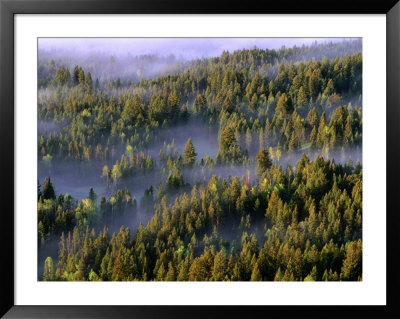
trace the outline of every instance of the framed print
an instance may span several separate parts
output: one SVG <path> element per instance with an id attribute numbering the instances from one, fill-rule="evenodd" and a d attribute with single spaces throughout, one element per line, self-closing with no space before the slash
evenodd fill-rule
<path id="1" fill-rule="evenodd" d="M 197 8 L 182 2 L 68 1 L 1 1 L 1 128 L 3 199 L 2 315 L 6 318 L 35 317 L 182 317 L 272 315 L 351 317 L 370 314 L 387 319 L 398 315 L 395 266 L 398 218 L 396 213 L 397 150 L 399 87 L 399 3 L 391 0 L 383 4 L 346 2 L 271 4 L 226 8 L 217 2 Z"/>

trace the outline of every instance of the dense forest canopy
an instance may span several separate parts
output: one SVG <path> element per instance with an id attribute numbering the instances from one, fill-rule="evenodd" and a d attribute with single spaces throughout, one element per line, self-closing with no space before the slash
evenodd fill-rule
<path id="1" fill-rule="evenodd" d="M 361 39 L 273 50 L 256 48 L 222 52 L 221 56 L 190 60 L 151 55 L 120 58 L 112 56 L 98 55 L 80 64 L 76 59 L 39 51 L 38 80 L 38 156 L 39 160 L 38 213 L 39 280 L 124 280 L 193 281 L 228 280 L 309 281 L 362 280 L 362 68 Z"/>

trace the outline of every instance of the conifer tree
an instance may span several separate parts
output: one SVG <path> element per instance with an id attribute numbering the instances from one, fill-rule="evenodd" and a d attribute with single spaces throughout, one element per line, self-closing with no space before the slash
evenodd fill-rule
<path id="1" fill-rule="evenodd" d="M 188 139 L 183 151 L 183 164 L 187 166 L 192 167 L 194 166 L 196 162 L 196 158 L 197 154 L 193 145 L 192 140 L 190 137 L 189 139 Z"/>
<path id="2" fill-rule="evenodd" d="M 43 198 L 46 199 L 56 199 L 56 196 L 53 183 L 51 182 L 50 177 L 46 177 L 43 183 L 42 190 Z"/>
<path id="3" fill-rule="evenodd" d="M 54 267 L 53 260 L 50 256 L 46 258 L 44 265 L 43 280 L 46 281 L 50 281 L 54 280 Z"/>
<path id="4" fill-rule="evenodd" d="M 257 159 L 257 174 L 260 176 L 267 170 L 272 166 L 272 160 L 270 159 L 269 152 L 265 149 L 262 150 L 261 149 L 256 157 Z"/>

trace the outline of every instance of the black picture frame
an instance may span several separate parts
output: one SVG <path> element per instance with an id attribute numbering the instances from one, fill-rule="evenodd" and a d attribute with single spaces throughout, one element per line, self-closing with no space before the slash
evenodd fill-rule
<path id="1" fill-rule="evenodd" d="M 266 1 L 259 3 L 249 0 L 241 4 L 206 0 L 199 2 L 176 0 L 165 1 L 161 0 L 79 0 L 0 0 L 0 149 L 5 152 L 0 156 L 0 180 L 2 185 L 1 222 L 0 240 L 1 244 L 0 281 L 0 314 L 6 318 L 152 318 L 165 317 L 169 318 L 238 317 L 244 318 L 257 315 L 272 317 L 281 316 L 340 318 L 353 318 L 370 316 L 374 318 L 400 318 L 399 297 L 398 287 L 400 283 L 397 265 L 399 234 L 399 220 L 396 185 L 399 179 L 399 170 L 400 156 L 398 138 L 400 134 L 400 11 L 400 3 L 396 0 L 352 0 Z M 387 21 L 386 37 L 387 45 L 387 77 L 386 160 L 387 200 L 386 205 L 387 229 L 387 277 L 381 279 L 387 282 L 387 306 L 219 306 L 16 306 L 14 302 L 15 289 L 14 284 L 14 201 L 9 199 L 14 198 L 14 176 L 15 172 L 14 139 L 14 14 L 121 14 L 119 13 L 152 14 L 230 14 L 235 13 L 258 14 L 305 14 L 385 14 Z"/>

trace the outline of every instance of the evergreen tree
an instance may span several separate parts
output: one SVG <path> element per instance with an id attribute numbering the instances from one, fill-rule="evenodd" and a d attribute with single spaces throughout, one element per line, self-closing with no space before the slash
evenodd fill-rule
<path id="1" fill-rule="evenodd" d="M 220 250 L 216 255 L 214 260 L 214 264 L 212 274 L 213 280 L 218 281 L 224 281 L 227 275 L 227 264 L 226 255 L 223 250 Z"/>
<path id="2" fill-rule="evenodd" d="M 42 195 L 41 188 L 41 186 L 38 179 L 37 183 L 37 187 L 38 197 L 38 202 L 39 200 Z"/>
<path id="3" fill-rule="evenodd" d="M 46 199 L 56 199 L 56 196 L 53 183 L 51 182 L 50 177 L 46 177 L 48 178 L 45 178 L 43 183 L 42 190 L 43 198 Z"/>
<path id="4" fill-rule="evenodd" d="M 357 242 L 350 242 L 347 248 L 346 254 L 341 271 L 341 280 L 351 281 L 355 281 L 359 280 L 362 274 L 362 248 L 361 239 Z"/>
<path id="5" fill-rule="evenodd" d="M 188 139 L 183 151 L 183 164 L 187 166 L 192 167 L 194 166 L 196 162 L 196 158 L 197 154 L 193 145 L 192 140 L 190 137 L 189 139 Z"/>
<path id="6" fill-rule="evenodd" d="M 257 161 L 257 173 L 259 176 L 263 175 L 265 171 L 269 169 L 272 165 L 272 161 L 269 155 L 269 152 L 265 149 L 262 150 L 261 149 L 256 157 Z"/>
<path id="7" fill-rule="evenodd" d="M 60 66 L 57 70 L 55 78 L 55 80 L 59 87 L 67 86 L 70 82 L 71 76 L 69 70 L 64 67 L 65 66 Z"/>
<path id="8" fill-rule="evenodd" d="M 233 128 L 227 126 L 221 130 L 219 141 L 219 147 L 217 157 L 217 162 L 221 163 L 224 162 L 234 162 L 240 159 L 243 155 L 242 151 L 238 145 Z"/>
<path id="9" fill-rule="evenodd" d="M 92 187 L 91 186 L 89 193 L 89 198 L 91 201 L 95 203 L 97 199 L 97 196 L 94 191 Z"/>
<path id="10" fill-rule="evenodd" d="M 89 89 L 92 88 L 93 82 L 92 77 L 90 72 L 89 71 L 86 75 L 85 79 L 85 83 L 86 85 Z"/>
<path id="11" fill-rule="evenodd" d="M 251 279 L 249 280 L 254 281 L 262 281 L 262 278 L 261 273 L 259 269 L 259 267 L 257 261 L 254 265 L 253 270 L 252 268 Z"/>
<path id="12" fill-rule="evenodd" d="M 53 281 L 54 279 L 54 267 L 53 260 L 50 256 L 46 258 L 44 265 L 43 280 L 46 281 Z"/>

